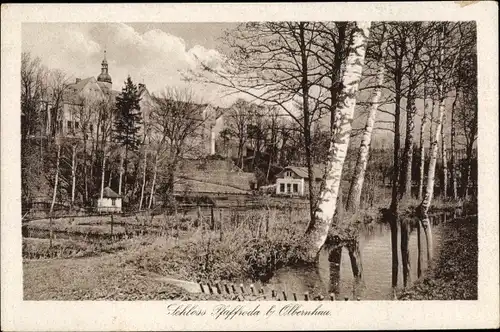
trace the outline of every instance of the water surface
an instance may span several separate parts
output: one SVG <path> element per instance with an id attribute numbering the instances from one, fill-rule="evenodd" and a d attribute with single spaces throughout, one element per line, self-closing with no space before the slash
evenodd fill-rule
<path id="1" fill-rule="evenodd" d="M 322 248 L 317 266 L 309 268 L 299 267 L 288 267 L 278 270 L 270 280 L 269 285 L 279 291 L 295 292 L 301 295 L 305 292 L 327 294 L 334 292 L 338 298 L 347 297 L 351 299 L 358 297 L 362 300 L 388 300 L 392 299 L 391 274 L 392 265 L 390 227 L 386 224 L 377 223 L 361 229 L 359 240 L 363 269 L 363 284 L 354 289 L 355 283 L 350 263 L 350 259 L 346 248 L 342 249 L 340 269 L 333 269 L 328 259 L 329 247 Z M 411 271 L 411 281 L 417 280 L 417 229 L 412 227 L 410 235 L 409 244 Z M 441 241 L 441 228 L 440 224 L 435 224 L 432 229 L 433 237 L 433 257 L 438 254 Z M 398 254 L 399 258 L 398 287 L 402 287 L 403 283 L 400 245 L 400 235 L 398 231 Z M 427 266 L 424 232 L 421 233 L 423 271 Z M 340 275 L 335 275 L 335 270 L 339 270 Z M 333 270 L 333 277 L 330 275 Z"/>

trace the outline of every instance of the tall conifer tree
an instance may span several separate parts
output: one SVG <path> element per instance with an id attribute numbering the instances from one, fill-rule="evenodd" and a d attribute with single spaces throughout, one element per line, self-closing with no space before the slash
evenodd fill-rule
<path id="1" fill-rule="evenodd" d="M 117 115 L 114 124 L 114 130 L 113 137 L 115 142 L 123 147 L 125 151 L 124 166 L 124 172 L 125 176 L 124 183 L 124 192 L 126 196 L 128 156 L 129 151 L 137 151 L 141 143 L 140 132 L 142 121 L 142 116 L 139 103 L 141 99 L 137 87 L 133 82 L 130 76 L 128 76 L 121 93 L 116 98 L 116 105 Z"/>

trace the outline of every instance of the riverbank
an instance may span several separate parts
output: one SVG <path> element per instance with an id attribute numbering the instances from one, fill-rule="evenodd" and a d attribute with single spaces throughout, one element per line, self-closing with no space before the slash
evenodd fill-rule
<path id="1" fill-rule="evenodd" d="M 458 218 L 454 221 L 443 225 L 443 239 L 442 246 L 439 257 L 435 260 L 434 265 L 428 272 L 409 289 L 401 293 L 398 297 L 399 300 L 477 300 L 478 256 L 478 222 L 477 215 L 462 218 Z"/>
<path id="2" fill-rule="evenodd" d="M 307 225 L 307 214 L 300 210 L 293 214 L 262 210 L 248 212 L 244 215 L 231 215 L 213 229 L 203 223 L 185 221 L 182 228 L 170 224 L 159 216 L 151 226 L 167 225 L 174 230 L 159 234 L 146 234 L 112 242 L 87 242 L 82 239 L 55 239 L 51 250 L 48 239 L 27 238 L 23 240 L 24 274 L 25 299 L 36 300 L 61 299 L 69 300 L 96 299 L 124 300 L 169 299 L 216 299 L 212 295 L 190 294 L 175 286 L 155 279 L 159 276 L 194 282 L 212 282 L 220 281 L 235 282 L 270 279 L 277 269 L 286 266 L 295 266 L 303 261 L 300 239 Z M 356 223 L 365 225 L 380 222 L 375 209 L 357 214 Z M 331 229 L 338 239 L 354 235 L 340 229 L 354 229 L 352 220 L 343 219 L 343 223 Z"/>

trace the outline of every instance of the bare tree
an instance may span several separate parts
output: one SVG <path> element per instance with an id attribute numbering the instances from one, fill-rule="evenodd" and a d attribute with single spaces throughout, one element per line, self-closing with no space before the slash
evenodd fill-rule
<path id="1" fill-rule="evenodd" d="M 230 108 L 228 112 L 225 115 L 225 123 L 227 127 L 227 132 L 231 137 L 236 138 L 238 147 L 237 158 L 238 162 L 238 166 L 242 169 L 244 168 L 244 151 L 247 141 L 248 137 L 247 130 L 248 125 L 251 121 L 252 111 L 251 112 L 252 107 L 250 103 L 242 99 L 238 99 Z"/>
<path id="2" fill-rule="evenodd" d="M 377 68 L 377 72 L 376 76 L 377 80 L 376 85 L 371 98 L 371 104 L 367 118 L 361 141 L 355 169 L 351 183 L 348 196 L 346 202 L 346 210 L 354 213 L 358 210 L 361 198 L 361 194 L 365 177 L 365 174 L 368 162 L 370 145 L 371 145 L 372 133 L 375 123 L 377 112 L 381 104 L 382 88 L 384 84 L 385 72 L 385 54 L 387 45 L 387 41 L 385 39 L 385 25 L 382 25 L 382 30 L 380 38 L 378 41 L 378 51 L 376 56 Z M 374 36 L 373 29 L 371 35 Z"/>
<path id="3" fill-rule="evenodd" d="M 452 43 L 451 37 L 452 28 L 449 23 L 439 23 L 438 27 L 440 31 L 437 48 L 439 52 L 439 56 L 436 63 L 435 70 L 435 81 L 437 85 L 439 106 L 439 113 L 436 123 L 436 127 L 432 143 L 428 173 L 427 185 L 425 195 L 421 203 L 418 208 L 418 215 L 426 237 L 427 253 L 428 263 L 432 255 L 432 234 L 428 211 L 432 201 L 434 188 L 435 172 L 439 142 L 441 134 L 443 120 L 445 113 L 445 102 L 449 85 L 449 78 L 453 76 L 459 52 L 452 48 L 444 48 L 447 43 Z M 458 51 L 460 48 L 460 44 L 458 44 Z"/>
<path id="4" fill-rule="evenodd" d="M 40 107 L 43 100 L 47 98 L 47 70 L 42 66 L 40 58 L 33 58 L 31 54 L 27 52 L 23 52 L 21 56 L 21 120 L 21 136 L 22 140 L 26 140 L 27 136 L 36 134 L 37 127 L 43 124 L 40 112 Z"/>
<path id="5" fill-rule="evenodd" d="M 176 169 L 181 159 L 187 155 L 200 155 L 198 140 L 202 134 L 200 132 L 203 128 L 205 121 L 203 114 L 203 109 L 207 106 L 196 102 L 192 91 L 185 89 L 166 89 L 161 95 L 153 95 L 153 107 L 151 117 L 153 125 L 151 134 L 157 142 L 157 146 L 155 160 L 155 169 L 158 170 L 157 166 L 160 161 L 163 161 L 166 169 L 166 188 L 165 193 L 167 201 L 173 199 L 175 176 Z M 151 193 L 154 196 L 154 183 Z"/>
<path id="6" fill-rule="evenodd" d="M 313 175 L 313 167 L 311 159 L 311 126 L 322 114 L 324 107 L 323 90 L 317 83 L 324 78 L 323 66 L 318 63 L 317 48 L 312 42 L 320 36 L 320 23 L 310 22 L 253 22 L 242 24 L 237 28 L 229 32 L 226 37 L 226 44 L 231 51 L 224 63 L 217 67 L 201 62 L 200 66 L 205 72 L 201 73 L 190 72 L 190 78 L 217 84 L 237 92 L 241 92 L 258 100 L 263 103 L 276 106 L 288 114 L 300 127 L 303 136 L 306 162 L 308 170 L 310 217 L 313 224 L 316 203 Z"/>
<path id="7" fill-rule="evenodd" d="M 324 190 L 320 193 L 320 197 L 318 209 L 314 211 L 315 215 L 314 222 L 310 222 L 309 226 L 306 232 L 306 242 L 308 246 L 308 256 L 313 259 L 322 247 L 326 239 L 330 225 L 333 219 L 337 202 L 337 198 L 339 193 L 342 170 L 348 147 L 353 116 L 356 103 L 356 95 L 364 64 L 366 44 L 370 28 L 370 22 L 357 22 L 351 43 L 349 46 L 349 54 L 347 59 L 342 81 L 343 87 L 341 97 L 337 105 L 335 131 L 331 136 L 330 144 L 327 162 L 327 174 Z"/>

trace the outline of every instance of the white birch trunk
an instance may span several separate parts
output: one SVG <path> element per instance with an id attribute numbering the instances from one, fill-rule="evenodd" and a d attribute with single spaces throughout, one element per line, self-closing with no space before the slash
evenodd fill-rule
<path id="1" fill-rule="evenodd" d="M 443 199 L 447 198 L 448 179 L 448 175 L 447 154 L 447 150 L 445 138 L 445 132 L 444 128 L 446 120 L 446 115 L 443 116 L 443 121 L 441 133 L 441 144 L 442 144 L 441 148 L 442 152 L 443 178 L 441 195 Z"/>
<path id="2" fill-rule="evenodd" d="M 101 183 L 100 198 L 102 201 L 103 197 L 104 190 L 105 176 L 105 172 L 106 154 L 104 150 L 103 152 L 102 170 L 101 179 Z"/>
<path id="3" fill-rule="evenodd" d="M 357 161 L 355 169 L 355 173 L 352 180 L 346 204 L 347 211 L 356 212 L 359 208 L 365 175 L 369 156 L 369 152 L 371 143 L 372 133 L 374 127 L 382 93 L 382 86 L 384 82 L 385 70 L 384 55 L 385 57 L 386 42 L 383 42 L 381 49 L 381 54 L 377 71 L 377 86 L 373 94 L 371 101 L 371 105 L 367 119 L 361 142 Z"/>
<path id="4" fill-rule="evenodd" d="M 158 165 L 158 157 L 159 156 L 155 155 L 154 169 L 153 174 L 153 178 L 151 186 L 150 196 L 149 198 L 148 209 L 151 209 L 155 193 L 155 188 L 157 175 Z"/>
<path id="5" fill-rule="evenodd" d="M 123 173 L 124 171 L 123 166 L 124 160 L 123 155 L 120 151 L 120 157 L 119 174 L 119 179 L 118 194 L 121 195 L 122 195 L 122 187 Z"/>
<path id="6" fill-rule="evenodd" d="M 418 199 L 421 200 L 423 195 L 423 191 L 425 171 L 425 137 L 424 137 L 427 124 L 428 120 L 429 107 L 429 103 L 427 99 L 426 89 L 424 87 L 424 113 L 422 119 L 420 131 L 420 168 L 419 166 L 420 175 L 419 184 Z"/>
<path id="7" fill-rule="evenodd" d="M 337 129 L 332 135 L 328 154 L 328 158 L 326 168 L 326 179 L 324 189 L 320 194 L 320 200 L 315 215 L 316 222 L 307 229 L 305 239 L 308 246 L 308 250 L 307 254 L 310 259 L 315 259 L 326 239 L 330 225 L 333 219 L 336 208 L 340 185 L 343 165 L 346 157 L 349 141 L 358 88 L 364 64 L 366 44 L 369 33 L 371 22 L 357 22 L 351 43 L 342 80 L 343 86 L 341 97 L 337 105 L 338 118 L 336 127 Z"/>
<path id="8" fill-rule="evenodd" d="M 457 176 L 456 153 L 456 142 L 455 135 L 456 137 L 455 122 L 455 112 L 457 100 L 458 100 L 459 91 L 457 88 L 456 92 L 455 99 L 452 106 L 451 115 L 451 137 L 450 135 L 451 143 L 451 170 L 450 174 L 452 185 L 452 191 L 453 199 L 456 200 L 458 199 Z"/>
<path id="9" fill-rule="evenodd" d="M 59 177 L 60 160 L 61 148 L 61 144 L 58 142 L 56 143 L 57 147 L 57 153 L 56 166 L 56 170 L 54 182 L 53 193 L 51 205 L 50 210 L 50 215 L 52 215 L 52 214 L 56 200 L 58 183 Z"/>
<path id="10" fill-rule="evenodd" d="M 440 73 L 440 81 L 438 87 L 438 91 L 439 111 L 435 130 L 431 148 L 431 152 L 428 173 L 428 178 L 425 196 L 418 209 L 418 214 L 426 236 L 427 256 L 428 264 L 430 265 L 432 254 L 432 233 L 430 220 L 428 213 L 433 197 L 435 178 L 435 172 L 438 154 L 439 140 L 441 135 L 442 125 L 445 114 L 445 101 L 444 80 L 446 76 L 443 72 Z M 443 27 L 439 41 L 439 67 L 442 71 L 441 63 L 442 65 L 444 58 L 444 44 L 445 32 Z M 456 62 L 456 56 L 450 71 L 447 75 L 452 76 Z"/>
<path id="11" fill-rule="evenodd" d="M 139 210 L 143 209 L 142 208 L 144 196 L 144 192 L 146 179 L 147 161 L 147 151 L 148 150 L 144 149 L 143 169 L 142 183 L 141 188 L 141 193 L 140 197 Z"/>
<path id="12" fill-rule="evenodd" d="M 74 205 L 75 199 L 76 179 L 76 145 L 72 145 L 72 164 L 71 168 L 72 176 L 72 180 L 71 199 L 71 207 L 75 206 Z"/>

